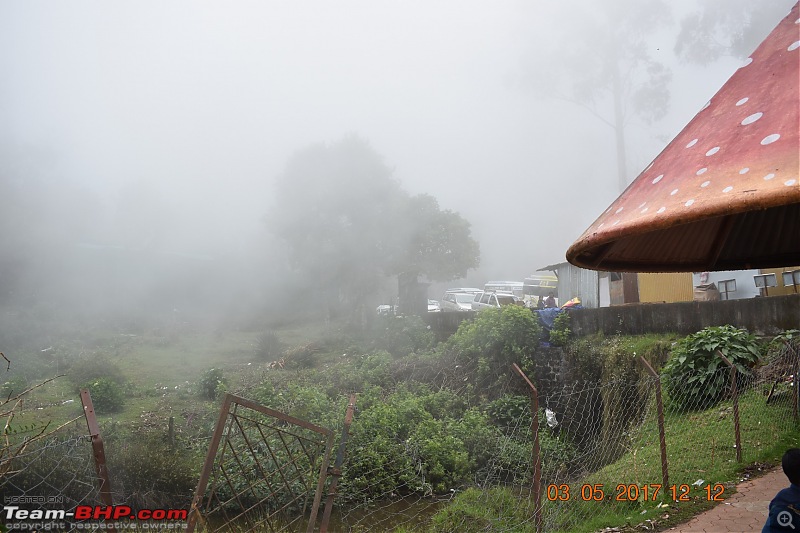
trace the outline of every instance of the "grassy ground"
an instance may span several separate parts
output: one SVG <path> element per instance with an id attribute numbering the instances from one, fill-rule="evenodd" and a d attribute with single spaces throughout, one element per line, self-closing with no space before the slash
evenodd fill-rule
<path id="1" fill-rule="evenodd" d="M 651 416 L 633 441 L 630 453 L 590 476 L 581 483 L 570 484 L 570 500 L 563 502 L 546 501 L 545 512 L 557 523 L 561 522 L 565 532 L 592 532 L 607 527 L 634 527 L 638 529 L 640 524 L 662 528 L 681 523 L 692 516 L 717 504 L 714 498 L 727 499 L 735 490 L 735 486 L 742 478 L 770 465 L 779 464 L 779 458 L 787 448 L 800 446 L 800 427 L 792 419 L 792 412 L 787 402 L 781 405 L 766 405 L 763 390 L 752 390 L 740 399 L 742 462 L 738 464 L 736 457 L 732 403 L 728 401 L 706 411 L 687 413 L 667 413 L 665 419 L 669 482 L 669 488 L 665 490 L 663 486 L 658 431 L 655 416 Z M 581 490 L 584 485 L 592 485 L 591 489 L 585 487 L 583 496 L 597 497 L 596 488 L 603 488 L 605 495 L 602 501 L 583 501 Z"/>

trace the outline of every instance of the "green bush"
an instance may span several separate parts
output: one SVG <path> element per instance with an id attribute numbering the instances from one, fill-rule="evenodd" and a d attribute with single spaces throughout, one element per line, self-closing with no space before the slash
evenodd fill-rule
<path id="1" fill-rule="evenodd" d="M 196 484 L 196 473 L 200 465 L 200 459 L 193 460 L 192 456 L 184 450 L 178 449 L 173 450 L 157 436 L 140 437 L 109 443 L 108 451 L 109 469 L 112 474 L 112 486 L 115 492 L 123 496 L 126 503 L 137 509 L 166 507 L 183 508 L 189 506 Z"/>
<path id="2" fill-rule="evenodd" d="M 89 389 L 95 411 L 101 414 L 117 412 L 123 409 L 125 402 L 123 391 L 121 386 L 110 378 L 99 378 L 91 382 L 84 384 L 82 388 Z"/>
<path id="3" fill-rule="evenodd" d="M 402 356 L 431 349 L 436 345 L 436 335 L 419 316 L 388 316 L 379 318 L 376 322 L 376 335 L 375 344 L 378 349 L 385 350 L 395 356 Z"/>
<path id="4" fill-rule="evenodd" d="M 274 331 L 266 331 L 257 338 L 255 349 L 255 353 L 258 358 L 264 361 L 271 362 L 279 359 L 282 357 L 284 346 Z"/>
<path id="5" fill-rule="evenodd" d="M 533 357 L 538 348 L 542 327 L 529 309 L 518 306 L 507 306 L 502 308 L 481 310 L 473 321 L 463 321 L 457 331 L 444 345 L 444 354 L 451 357 L 462 379 L 491 395 L 498 396 L 497 391 L 504 389 L 509 384 L 509 378 L 520 379 L 512 374 L 511 363 L 517 363 L 533 379 Z"/>
<path id="6" fill-rule="evenodd" d="M 726 325 L 717 327 L 708 327 L 679 341 L 674 348 L 671 357 L 664 366 L 665 385 L 670 407 L 677 410 L 692 409 L 705 409 L 713 406 L 724 399 L 730 388 L 730 369 L 716 352 L 722 353 L 737 368 L 737 379 L 741 387 L 751 374 L 750 368 L 757 362 L 760 356 L 760 349 L 756 338 L 745 330 Z"/>
<path id="7" fill-rule="evenodd" d="M 563 310 L 557 314 L 554 320 L 553 326 L 550 331 L 549 338 L 550 343 L 555 346 L 565 346 L 569 339 L 571 333 L 570 326 L 570 314 L 566 311 Z"/>
<path id="8" fill-rule="evenodd" d="M 200 396 L 206 399 L 211 400 L 217 399 L 226 389 L 227 381 L 222 370 L 218 368 L 210 368 L 203 373 L 198 383 L 198 392 Z"/>
<path id="9" fill-rule="evenodd" d="M 94 381 L 101 378 L 110 380 L 121 386 L 126 383 L 126 378 L 124 372 L 117 364 L 104 355 L 100 354 L 78 359 L 72 365 L 68 373 L 69 379 L 76 385 Z"/>

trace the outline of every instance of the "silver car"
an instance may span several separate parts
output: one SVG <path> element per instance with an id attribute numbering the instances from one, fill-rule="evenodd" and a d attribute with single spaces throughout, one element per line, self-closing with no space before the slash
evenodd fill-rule
<path id="1" fill-rule="evenodd" d="M 449 290 L 445 293 L 440 302 L 441 307 L 443 312 L 454 312 L 471 311 L 472 307 L 471 304 L 476 293 L 481 293 L 480 289 L 474 289 L 464 288 L 466 289 Z"/>

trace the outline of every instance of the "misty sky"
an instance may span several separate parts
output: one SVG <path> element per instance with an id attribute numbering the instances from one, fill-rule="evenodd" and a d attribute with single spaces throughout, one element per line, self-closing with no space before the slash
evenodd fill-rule
<path id="1" fill-rule="evenodd" d="M 291 154 L 315 142 L 333 142 L 352 132 L 368 140 L 392 168 L 406 191 L 435 195 L 443 208 L 456 210 L 471 222 L 482 251 L 482 270 L 471 278 L 477 283 L 490 278 L 521 279 L 541 266 L 563 261 L 566 249 L 618 194 L 612 131 L 589 113 L 569 103 L 538 98 L 524 85 L 525 58 L 537 53 L 535 37 L 547 35 L 570 46 L 569 23 L 550 1 L 498 1 L 164 2 L 26 1 L 0 3 L 0 154 L 33 154 L 35 171 L 93 192 L 109 211 L 129 184 L 145 182 L 170 212 L 164 232 L 189 249 L 203 250 L 204 243 L 224 241 L 230 247 L 259 237 L 272 186 Z M 740 65 L 740 59 L 729 57 L 705 66 L 680 63 L 673 52 L 680 19 L 700 3 L 683 0 L 670 2 L 674 15 L 648 40 L 652 56 L 672 69 L 670 109 L 665 118 L 649 127 L 632 121 L 628 133 L 628 168 L 632 180 L 680 130 Z M 758 4 L 779 5 L 773 27 L 795 2 L 787 0 L 752 0 Z"/>

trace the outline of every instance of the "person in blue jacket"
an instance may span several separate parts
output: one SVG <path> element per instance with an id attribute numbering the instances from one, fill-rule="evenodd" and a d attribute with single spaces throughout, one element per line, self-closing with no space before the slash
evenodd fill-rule
<path id="1" fill-rule="evenodd" d="M 786 451 L 782 458 L 782 468 L 790 482 L 790 486 L 779 491 L 769 506 L 769 515 L 761 533 L 793 531 L 800 533 L 800 449 L 793 448 Z"/>

